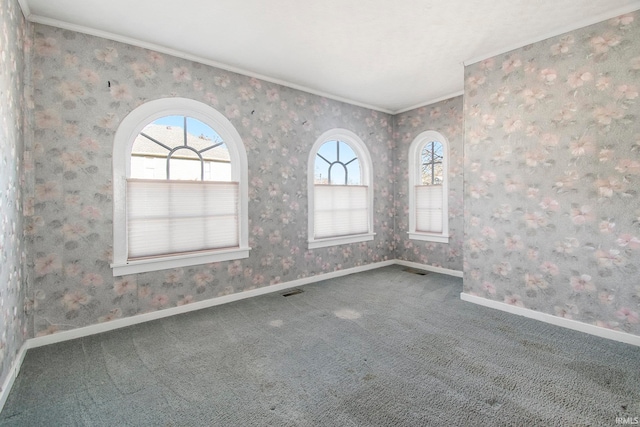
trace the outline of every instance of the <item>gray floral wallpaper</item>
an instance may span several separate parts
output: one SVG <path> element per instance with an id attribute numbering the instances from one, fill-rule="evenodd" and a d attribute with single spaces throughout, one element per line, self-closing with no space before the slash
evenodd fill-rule
<path id="1" fill-rule="evenodd" d="M 396 258 L 459 271 L 463 270 L 462 260 L 463 236 L 463 96 L 454 98 L 396 115 L 395 120 L 394 138 L 397 145 L 394 156 L 395 195 L 396 217 L 394 239 Z M 450 145 L 449 174 L 449 224 L 450 238 L 448 244 L 411 240 L 408 236 L 409 208 L 408 203 L 408 154 L 409 148 L 415 137 L 427 130 L 434 130 L 446 137 Z"/>
<path id="2" fill-rule="evenodd" d="M 28 216 L 29 241 L 33 248 L 34 289 L 28 304 L 35 323 L 36 336 L 184 304 L 259 287 L 392 258 L 394 216 L 392 116 L 335 101 L 129 45 L 36 24 L 32 59 L 35 110 L 33 215 Z M 112 257 L 112 146 L 114 134 L 121 120 L 143 101 L 172 96 L 188 97 L 212 105 L 230 120 L 243 138 L 249 161 L 249 230 L 251 251 L 249 259 L 113 278 L 109 265 Z M 375 177 L 375 241 L 307 251 L 307 161 L 310 148 L 321 133 L 335 127 L 347 128 L 361 137 L 371 152 Z"/>
<path id="3" fill-rule="evenodd" d="M 635 12 L 544 41 L 465 67 L 465 106 L 464 207 L 465 211 L 464 282 L 465 292 L 554 315 L 640 335 L 640 130 L 640 14 Z"/>
<path id="4" fill-rule="evenodd" d="M 25 173 L 23 166 L 25 107 L 24 87 L 25 59 L 24 46 L 26 38 L 27 26 L 17 2 L 11 0 L 0 4 L 0 155 L 1 159 L 0 172 L 0 358 L 0 384 L 3 384 L 19 349 L 28 336 L 28 321 L 23 308 L 26 292 L 24 261 L 26 254 L 23 231 L 23 192 Z"/>

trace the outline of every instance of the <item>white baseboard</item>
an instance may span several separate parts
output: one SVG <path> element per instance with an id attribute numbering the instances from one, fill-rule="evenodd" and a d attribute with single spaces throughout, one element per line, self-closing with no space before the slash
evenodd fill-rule
<path id="1" fill-rule="evenodd" d="M 540 321 L 593 335 L 637 346 L 640 346 L 640 336 L 635 335 L 624 332 L 609 329 L 577 321 L 560 317 L 546 313 L 540 312 L 525 308 L 512 305 L 499 301 L 491 300 L 462 292 L 460 296 L 462 300 L 495 309 L 522 316 Z"/>
<path id="2" fill-rule="evenodd" d="M 427 265 L 410 261 L 396 259 L 393 263 L 400 265 L 424 270 L 448 275 L 461 278 L 463 277 L 463 272 L 458 270 L 454 270 L 441 267 Z"/>
<path id="3" fill-rule="evenodd" d="M 458 277 L 463 277 L 463 272 L 404 260 L 394 259 L 312 276 L 291 281 L 188 304 L 102 323 L 60 332 L 50 335 L 28 339 L 22 346 L 0 391 L 0 411 L 1 411 L 20 369 L 27 350 L 33 348 L 79 338 L 159 319 L 257 296 L 282 291 L 287 289 L 348 275 L 388 266 L 395 264 Z M 640 346 L 640 336 L 606 329 L 591 325 L 491 300 L 464 293 L 461 293 L 461 299 L 470 302 L 542 321 L 633 345 Z"/>
<path id="4" fill-rule="evenodd" d="M 277 292 L 287 289 L 334 278 L 388 266 L 394 264 L 395 260 L 389 260 L 321 274 L 278 284 L 196 302 L 190 304 L 132 316 L 103 323 L 96 324 L 34 338 L 27 340 L 28 349 L 88 336 L 158 319 L 198 310 L 270 293 Z"/>
<path id="5" fill-rule="evenodd" d="M 12 363 L 11 367 L 5 380 L 0 391 L 0 412 L 1 412 L 5 404 L 13 385 L 15 380 L 17 377 L 19 372 L 28 348 L 29 348 L 26 341 L 20 348 L 15 358 Z"/>

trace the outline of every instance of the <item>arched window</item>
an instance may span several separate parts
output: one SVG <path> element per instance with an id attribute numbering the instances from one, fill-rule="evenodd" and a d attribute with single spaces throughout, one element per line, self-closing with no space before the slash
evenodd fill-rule
<path id="1" fill-rule="evenodd" d="M 308 164 L 309 242 L 309 249 L 371 240 L 374 238 L 373 227 L 373 201 L 371 160 L 365 144 L 352 132 L 342 129 L 333 129 L 320 136 L 310 151 Z"/>
<path id="2" fill-rule="evenodd" d="M 449 236 L 448 223 L 448 143 L 445 137 L 436 131 L 425 131 L 416 137 L 410 146 L 409 154 L 409 234 L 411 239 L 448 243 Z"/>
<path id="3" fill-rule="evenodd" d="M 247 204 L 248 198 L 246 153 L 241 138 L 231 123 L 220 113 L 205 104 L 185 98 L 168 98 L 148 102 L 131 112 L 122 122 L 115 136 L 113 158 L 114 184 L 114 261 L 112 265 L 115 276 L 249 257 Z"/>

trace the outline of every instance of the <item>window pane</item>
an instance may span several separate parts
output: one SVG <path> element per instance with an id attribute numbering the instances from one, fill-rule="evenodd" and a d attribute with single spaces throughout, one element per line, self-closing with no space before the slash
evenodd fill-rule
<path id="1" fill-rule="evenodd" d="M 199 152 L 205 162 L 205 168 L 204 180 L 227 181 L 231 180 L 230 167 L 230 157 L 228 149 L 217 132 L 209 126 L 199 120 L 186 116 L 187 132 L 185 136 L 185 116 L 167 116 L 156 120 L 146 126 L 134 141 L 131 156 L 131 178 L 167 179 L 167 157 L 171 150 L 176 150 L 172 155 L 170 163 L 170 178 L 178 180 L 198 180 L 202 179 L 200 158 L 195 151 Z M 193 149 L 183 149 L 184 145 Z M 139 159 L 145 157 L 145 162 Z"/>
<path id="2" fill-rule="evenodd" d="M 355 153 L 351 147 L 346 143 L 342 141 L 333 140 L 325 142 L 318 150 L 315 161 L 314 170 L 314 184 L 351 185 L 361 185 L 361 172 L 359 162 Z M 329 182 L 329 171 L 331 174 L 331 182 Z"/>
<path id="3" fill-rule="evenodd" d="M 436 141 L 434 141 L 433 143 L 432 141 L 433 147 L 434 156 L 434 161 L 439 162 L 441 162 L 443 158 L 443 147 L 441 143 Z"/>
<path id="4" fill-rule="evenodd" d="M 420 181 L 422 185 L 439 185 L 443 183 L 444 176 L 443 175 L 443 145 L 437 141 L 432 141 L 425 145 L 421 152 L 421 158 Z"/>
<path id="5" fill-rule="evenodd" d="M 335 185 L 344 185 L 348 182 L 346 181 L 347 175 L 347 171 L 345 167 L 340 163 L 334 163 L 330 168 L 330 184 Z"/>
<path id="6" fill-rule="evenodd" d="M 437 185 L 439 185 L 443 183 L 443 165 L 442 163 L 438 163 L 433 166 L 434 172 L 434 178 L 432 184 Z"/>
<path id="7" fill-rule="evenodd" d="M 422 166 L 421 179 L 422 185 L 431 185 L 432 183 L 432 176 L 433 168 L 431 164 L 423 164 Z"/>
<path id="8" fill-rule="evenodd" d="M 358 158 L 347 165 L 348 175 L 348 185 L 362 185 L 361 178 L 361 172 Z"/>

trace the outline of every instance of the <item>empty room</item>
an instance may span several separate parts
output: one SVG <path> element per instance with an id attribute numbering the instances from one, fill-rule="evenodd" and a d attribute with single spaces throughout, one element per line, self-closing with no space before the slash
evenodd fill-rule
<path id="1" fill-rule="evenodd" d="M 140 1 L 2 0 L 0 10 L 0 310 L 0 425 L 333 426 L 589 426 L 640 425 L 640 0 L 446 1 L 331 0 L 322 2 L 231 0 Z"/>

